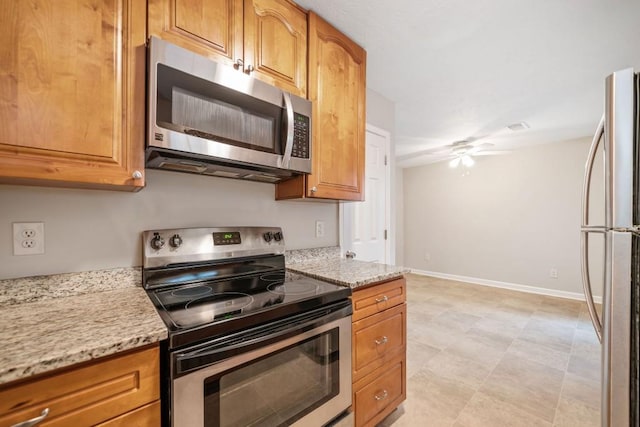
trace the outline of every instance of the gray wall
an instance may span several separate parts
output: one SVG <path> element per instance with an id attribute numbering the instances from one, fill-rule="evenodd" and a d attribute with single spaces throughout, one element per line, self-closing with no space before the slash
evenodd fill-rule
<path id="1" fill-rule="evenodd" d="M 131 266 L 139 266 L 141 262 L 140 232 L 146 229 L 227 225 L 271 225 L 283 227 L 288 250 L 338 245 L 338 202 L 274 201 L 274 185 L 152 170 L 147 173 L 147 186 L 138 193 L 124 193 L 111 191 L 64 189 L 41 187 L 0 185 L 0 279 Z M 45 222 L 45 255 L 13 256 L 12 222 Z M 367 122 L 392 133 L 392 145 L 395 119 L 393 103 L 376 92 L 367 90 Z M 315 238 L 315 220 L 325 221 L 325 238 Z M 395 223 L 395 210 L 392 208 L 392 228 Z M 395 194 L 392 189 L 392 207 Z"/>
<path id="2" fill-rule="evenodd" d="M 479 157 L 467 176 L 461 176 L 461 169 L 452 169 L 444 162 L 404 170 L 404 197 L 405 265 L 415 269 L 537 287 L 566 292 L 581 293 L 580 260 L 580 235 L 582 178 L 589 144 L 589 139 L 576 140 L 521 149 L 507 155 Z M 598 169 L 593 195 L 602 194 L 601 169 Z M 598 278 L 601 271 L 597 262 L 594 266 L 594 277 Z M 552 267 L 558 270 L 558 279 L 549 277 Z M 597 279 L 593 293 L 601 295 Z M 593 257 L 601 256 L 596 249 Z M 597 223 L 599 215 L 593 215 Z"/>
<path id="3" fill-rule="evenodd" d="M 274 185 L 162 171 L 148 170 L 146 187 L 138 193 L 0 185 L 0 279 L 141 265 L 141 251 L 140 232 L 149 229 L 181 227 L 197 227 L 235 225 L 270 225 L 283 227 L 288 250 L 338 245 L 338 224 L 337 203 L 274 201 Z M 45 255 L 13 256 L 12 222 L 26 222 L 43 221 L 45 225 Z M 315 238 L 315 220 L 325 221 L 325 238 Z"/>

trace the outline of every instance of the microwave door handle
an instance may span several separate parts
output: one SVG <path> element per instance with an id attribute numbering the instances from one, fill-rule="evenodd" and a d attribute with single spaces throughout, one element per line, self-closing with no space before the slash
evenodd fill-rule
<path id="1" fill-rule="evenodd" d="M 294 113 L 290 94 L 287 92 L 283 92 L 283 96 L 285 104 L 287 116 L 287 134 L 283 158 L 281 168 L 289 168 L 293 146 L 294 134 Z"/>
<path id="2" fill-rule="evenodd" d="M 599 123 L 590 148 L 586 165 L 583 186 L 582 211 L 581 248 L 581 267 L 582 279 L 585 297 L 590 317 L 595 331 L 599 341 L 602 342 L 602 323 L 596 310 L 592 292 L 589 267 L 589 233 L 606 233 L 606 227 L 595 227 L 589 226 L 589 206 L 591 178 L 597 150 L 604 133 L 604 115 Z M 605 264 L 607 256 L 605 244 Z"/>

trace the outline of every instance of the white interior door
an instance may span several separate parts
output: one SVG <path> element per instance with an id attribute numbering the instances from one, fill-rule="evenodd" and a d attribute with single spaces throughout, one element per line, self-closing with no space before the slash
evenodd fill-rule
<path id="1" fill-rule="evenodd" d="M 390 144 L 390 134 L 386 131 L 367 125 L 366 129 L 365 174 L 365 202 L 347 202 L 341 203 L 341 244 L 343 252 L 350 251 L 355 252 L 357 260 L 389 263 L 390 247 L 388 237 L 390 210 L 390 168 L 388 164 Z"/>

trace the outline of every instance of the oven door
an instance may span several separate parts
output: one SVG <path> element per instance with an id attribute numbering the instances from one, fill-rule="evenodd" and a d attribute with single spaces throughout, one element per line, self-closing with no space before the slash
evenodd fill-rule
<path id="1" fill-rule="evenodd" d="M 247 426 L 323 426 L 351 406 L 351 306 L 343 302 L 341 310 L 333 311 L 324 309 L 298 316 L 284 322 L 277 322 L 249 330 L 226 339 L 227 345 L 220 343 L 199 346 L 195 349 L 176 352 L 172 357 L 173 372 L 171 416 L 172 426 L 242 427 Z"/>

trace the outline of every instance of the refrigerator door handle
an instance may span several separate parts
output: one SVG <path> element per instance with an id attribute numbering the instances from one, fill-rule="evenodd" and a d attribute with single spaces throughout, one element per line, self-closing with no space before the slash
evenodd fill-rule
<path id="1" fill-rule="evenodd" d="M 601 227 L 593 227 L 589 226 L 589 212 L 590 190 L 591 178 L 597 150 L 604 134 L 604 123 L 605 117 L 603 115 L 598 125 L 590 148 L 586 165 L 583 186 L 582 211 L 581 250 L 582 255 L 581 260 L 582 279 L 585 297 L 590 317 L 595 331 L 599 341 L 602 342 L 602 323 L 598 315 L 593 298 L 588 261 L 589 263 L 588 236 L 589 233 L 605 233 L 607 228 Z M 607 203 L 607 209 L 609 208 Z"/>
<path id="2" fill-rule="evenodd" d="M 605 233 L 605 231 L 583 230 L 581 232 L 581 248 L 582 256 L 581 260 L 582 274 L 582 278 L 585 297 L 591 321 L 593 325 L 596 334 L 599 341 L 602 342 L 602 323 L 596 309 L 591 287 L 590 275 L 588 261 L 588 256 L 589 252 L 588 247 L 588 237 L 589 233 Z M 605 260 L 607 255 L 605 254 Z"/>
<path id="3" fill-rule="evenodd" d="M 594 163 L 598 148 L 604 134 L 604 126 L 605 116 L 603 115 L 599 123 L 592 141 L 588 155 L 587 161 L 585 167 L 585 172 L 583 184 L 582 213 L 582 227 L 589 227 L 589 211 L 590 191 L 590 187 Z M 610 207 L 607 203 L 607 208 L 611 208 Z"/>

